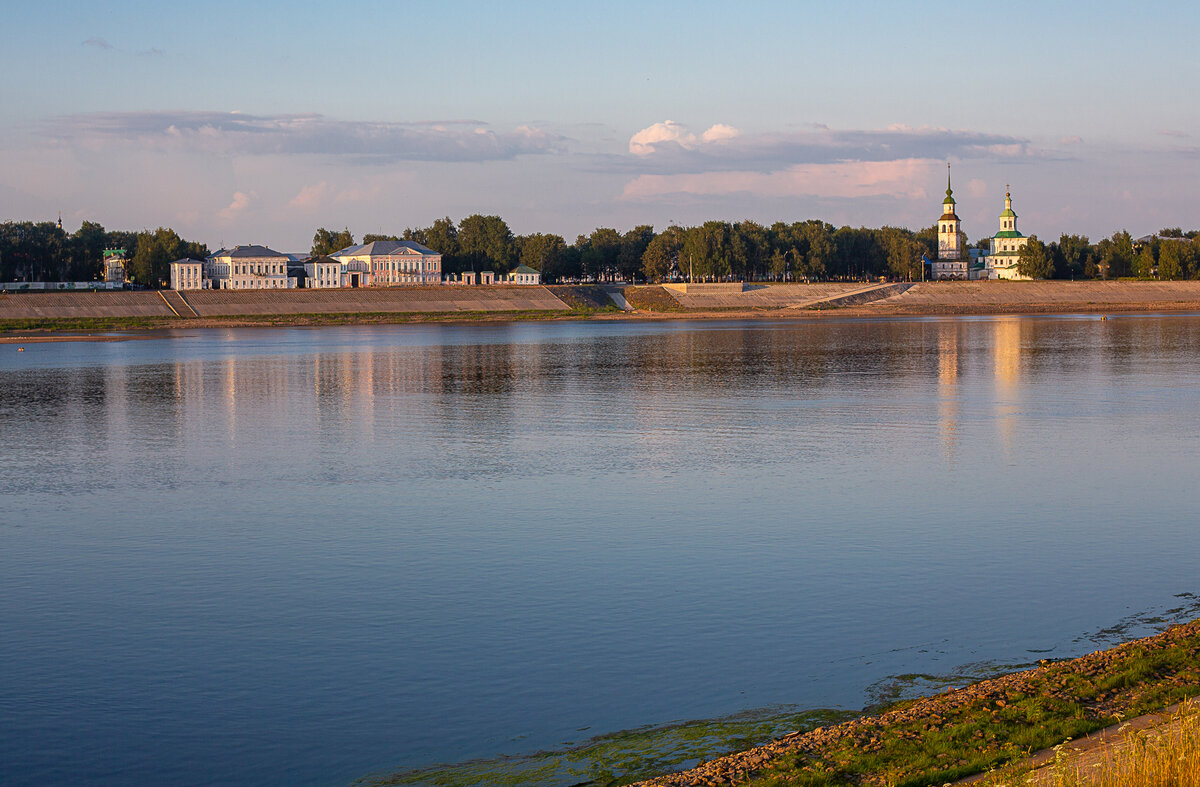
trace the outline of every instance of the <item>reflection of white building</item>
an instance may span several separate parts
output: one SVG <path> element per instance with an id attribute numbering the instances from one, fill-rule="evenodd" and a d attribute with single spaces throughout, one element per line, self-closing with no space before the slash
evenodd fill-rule
<path id="1" fill-rule="evenodd" d="M 288 255 L 258 245 L 237 246 L 230 250 L 222 249 L 209 256 L 204 262 L 204 277 L 210 279 L 212 289 L 285 289 L 296 286 L 296 280 L 287 275 Z"/>
<path id="2" fill-rule="evenodd" d="M 1017 273 L 1017 264 L 1021 250 L 1030 240 L 1017 230 L 1017 215 L 1012 209 L 1011 195 L 1006 189 L 1005 208 L 999 217 L 1000 229 L 994 237 L 990 239 L 985 261 L 984 278 L 993 279 L 1027 280 L 1030 279 Z"/>
<path id="3" fill-rule="evenodd" d="M 183 258 L 170 263 L 170 288 L 174 290 L 192 290 L 207 289 L 208 283 L 203 276 L 203 262 L 196 260 Z"/>
<path id="4" fill-rule="evenodd" d="M 943 202 L 943 213 L 937 222 L 938 236 L 938 248 L 937 259 L 931 263 L 931 278 L 936 279 L 968 279 L 969 255 L 966 250 L 966 236 L 961 230 L 961 223 L 955 212 L 956 203 L 952 195 L 948 163 L 948 171 L 946 196 Z"/>
<path id="5" fill-rule="evenodd" d="M 375 241 L 370 243 L 345 248 L 329 256 L 342 264 L 342 276 L 340 287 L 415 285 L 441 284 L 441 254 L 413 241 Z"/>
<path id="6" fill-rule="evenodd" d="M 541 282 L 541 275 L 539 271 L 528 266 L 522 264 L 509 273 L 506 281 L 511 284 L 528 285 L 539 285 Z"/>

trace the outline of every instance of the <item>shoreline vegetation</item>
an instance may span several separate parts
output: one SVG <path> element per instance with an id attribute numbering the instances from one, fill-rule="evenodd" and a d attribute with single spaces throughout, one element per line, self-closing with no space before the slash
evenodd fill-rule
<path id="1" fill-rule="evenodd" d="M 302 327 L 428 323 L 500 323 L 520 321 L 714 319 L 809 320 L 827 318 L 1043 314 L 1090 314 L 1200 311 L 1200 282 L 1038 282 L 928 282 L 871 288 L 863 283 L 754 285 L 737 294 L 678 293 L 658 285 L 624 286 L 620 288 L 631 308 L 620 310 L 599 285 L 479 288 L 421 287 L 347 291 L 246 292 L 230 296 L 210 291 L 182 292 L 182 300 L 192 312 L 181 315 L 156 291 L 97 293 L 9 293 L 0 295 L 0 341 L 10 342 L 58 336 L 60 340 L 112 340 L 167 329 L 250 327 Z M 128 332 L 130 336 L 111 336 L 115 332 Z"/>
<path id="2" fill-rule="evenodd" d="M 1128 770 L 1130 758 L 1118 756 L 1123 736 L 1134 754 L 1160 755 L 1151 744 L 1160 724 L 1173 757 L 1194 770 L 1200 767 L 1200 753 L 1194 746 L 1182 752 L 1172 726 L 1194 731 L 1200 684 L 1200 618 L 1148 636 L 1075 658 L 1039 661 L 1031 665 L 982 666 L 978 675 L 898 676 L 878 692 L 875 703 L 861 711 L 768 708 L 725 718 L 630 730 L 598 737 L 560 750 L 363 777 L 354 787 L 505 785 L 570 785 L 574 787 L 692 787 L 720 785 L 757 787 L 863 785 L 878 787 L 929 787 L 970 782 L 986 787 L 1035 783 L 1055 787 L 1085 783 L 1067 776 L 1098 761 L 1115 763 Z M 1174 612 L 1196 613 L 1195 597 L 1183 593 L 1185 604 Z M 913 694 L 948 685 L 954 687 L 921 697 Z M 1102 784 L 1143 784 L 1136 779 Z"/>

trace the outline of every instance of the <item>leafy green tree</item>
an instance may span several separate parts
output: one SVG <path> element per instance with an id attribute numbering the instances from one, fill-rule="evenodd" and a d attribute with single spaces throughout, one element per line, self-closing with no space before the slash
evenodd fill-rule
<path id="1" fill-rule="evenodd" d="M 561 277 L 566 246 L 564 239 L 559 235 L 539 233 L 516 237 L 520 263 L 542 272 L 542 282 L 549 283 L 556 281 Z"/>
<path id="2" fill-rule="evenodd" d="M 366 245 L 367 244 L 378 241 L 398 241 L 401 239 L 395 235 L 375 234 L 367 233 L 362 238 L 362 244 Z"/>
<path id="3" fill-rule="evenodd" d="M 1113 234 L 1110 238 L 1102 239 L 1097 246 L 1097 252 L 1099 259 L 1098 267 L 1100 275 L 1104 278 L 1116 278 L 1129 275 L 1132 269 L 1134 254 L 1132 239 L 1127 231 L 1123 230 Z"/>
<path id="4" fill-rule="evenodd" d="M 1147 243 L 1143 245 L 1136 255 L 1133 259 L 1132 274 L 1137 277 L 1143 279 L 1151 278 L 1156 265 L 1155 257 L 1152 245 Z"/>
<path id="5" fill-rule="evenodd" d="M 936 259 L 939 250 L 938 225 L 936 224 L 922 229 L 915 233 L 915 238 L 922 244 L 924 253 L 931 259 Z"/>
<path id="6" fill-rule="evenodd" d="M 665 281 L 673 272 L 678 272 L 678 262 L 683 231 L 680 227 L 672 226 L 663 232 L 656 235 L 648 244 L 642 259 L 642 271 L 646 279 L 657 282 Z"/>
<path id="7" fill-rule="evenodd" d="M 1096 267 L 1092 248 L 1087 237 L 1079 235 L 1062 234 L 1054 248 L 1055 275 L 1059 278 L 1082 278 L 1095 275 Z"/>
<path id="8" fill-rule="evenodd" d="M 856 229 L 844 226 L 835 231 L 833 237 L 834 251 L 833 274 L 854 279 L 882 276 L 888 272 L 886 252 L 881 246 L 876 232 L 864 227 Z"/>
<path id="9" fill-rule="evenodd" d="M 885 252 L 888 271 L 893 277 L 912 280 L 921 278 L 922 254 L 927 253 L 927 247 L 908 229 L 886 226 L 877 231 L 880 245 Z"/>
<path id="10" fill-rule="evenodd" d="M 584 276 L 598 281 L 616 273 L 622 240 L 621 236 L 615 229 L 602 227 L 596 229 L 586 238 L 581 238 L 583 242 L 577 244 L 580 248 L 580 259 Z"/>
<path id="11" fill-rule="evenodd" d="M 50 281 L 64 279 L 70 266 L 66 234 L 53 222 L 27 222 L 6 222 L 0 226 L 0 270 L 3 274 L 2 280 Z"/>
<path id="12" fill-rule="evenodd" d="M 687 228 L 684 233 L 680 263 L 681 272 L 693 279 L 701 280 L 718 279 L 728 276 L 732 273 L 731 259 L 733 255 L 731 241 L 731 224 L 720 221 L 708 221 L 698 227 Z"/>
<path id="13" fill-rule="evenodd" d="M 68 242 L 70 262 L 70 279 L 78 281 L 97 280 L 102 272 L 103 249 L 112 247 L 108 246 L 108 235 L 103 226 L 98 223 L 85 220 L 77 231 L 71 235 Z"/>
<path id="14" fill-rule="evenodd" d="M 1165 280 L 1177 280 L 1183 278 L 1187 265 L 1184 254 L 1190 244 L 1182 242 L 1182 232 L 1176 236 L 1167 236 L 1180 238 L 1181 240 L 1172 240 L 1163 242 L 1160 247 L 1158 261 L 1158 278 Z"/>
<path id="15" fill-rule="evenodd" d="M 138 234 L 137 250 L 130 260 L 127 272 L 128 279 L 136 283 L 152 287 L 161 287 L 169 278 L 169 263 L 187 255 L 187 244 L 170 228 L 159 227 L 154 232 L 144 231 Z"/>
<path id="16" fill-rule="evenodd" d="M 459 224 L 457 231 L 459 265 L 468 265 L 474 270 L 492 270 L 502 274 L 516 266 L 517 251 L 514 237 L 506 222 L 498 216 L 474 214 L 463 219 Z"/>
<path id="17" fill-rule="evenodd" d="M 616 270 L 621 279 L 627 281 L 634 281 L 641 272 L 642 266 L 642 258 L 650 242 L 655 236 L 652 225 L 639 225 L 622 236 L 616 262 Z"/>
<path id="18" fill-rule="evenodd" d="M 330 255 L 355 244 L 353 236 L 347 228 L 340 232 L 334 232 L 324 228 L 319 228 L 314 235 L 311 252 L 315 256 L 325 256 Z"/>
<path id="19" fill-rule="evenodd" d="M 1035 236 L 1031 236 L 1019 252 L 1016 268 L 1019 275 L 1035 279 L 1044 279 L 1049 278 L 1053 275 L 1054 269 L 1053 261 L 1047 251 L 1046 245 Z"/>
<path id="20" fill-rule="evenodd" d="M 833 242 L 833 227 L 819 220 L 809 220 L 800 225 L 798 234 L 803 248 L 803 255 L 800 273 L 807 279 L 822 279 L 827 277 L 827 265 L 832 261 L 835 248 Z"/>
<path id="21" fill-rule="evenodd" d="M 772 250 L 770 236 L 768 230 L 758 223 L 748 220 L 734 223 L 731 228 L 731 250 L 735 274 L 746 280 L 755 281 L 766 275 L 769 269 Z"/>

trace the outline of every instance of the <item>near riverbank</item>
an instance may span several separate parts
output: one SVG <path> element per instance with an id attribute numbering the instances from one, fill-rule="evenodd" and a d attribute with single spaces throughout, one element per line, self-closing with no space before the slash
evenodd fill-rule
<path id="1" fill-rule="evenodd" d="M 418 287 L 342 290 L 240 291 L 37 292 L 0 294 L 0 341 L 15 341 L 52 333 L 93 334 L 116 331 L 262 326 L 302 326 L 452 322 L 505 322 L 531 320 L 820 319 L 833 314 L 842 317 L 1200 311 L 1200 282 L 1075 282 L 1043 281 L 1035 282 L 932 282 L 865 285 L 861 283 L 759 284 L 731 291 L 729 284 L 710 288 L 691 284 L 686 293 L 656 285 L 623 287 L 621 291 L 630 308 L 620 309 L 601 286 L 593 285 L 478 287 Z"/>
<path id="2" fill-rule="evenodd" d="M 712 760 L 693 769 L 636 783 L 642 787 L 691 787 L 695 785 L 870 785 L 907 786 L 940 785 L 1020 761 L 1038 752 L 1164 708 L 1200 694 L 1200 623 L 1200 619 L 1151 636 L 1065 662 L 1044 662 L 1034 669 L 1005 675 L 926 698 L 897 703 L 878 714 L 787 735 L 765 745 Z"/>

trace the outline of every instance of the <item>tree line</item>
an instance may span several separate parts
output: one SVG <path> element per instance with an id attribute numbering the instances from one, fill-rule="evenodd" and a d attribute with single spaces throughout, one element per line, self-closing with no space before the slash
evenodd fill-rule
<path id="1" fill-rule="evenodd" d="M 444 273 L 491 270 L 503 274 L 522 264 L 541 272 L 545 282 L 616 279 L 660 281 L 680 277 L 702 280 L 737 279 L 799 281 L 875 277 L 920 278 L 922 255 L 936 252 L 936 227 L 914 232 L 904 228 L 838 228 L 819 220 L 763 225 L 748 220 L 739 222 L 710 221 L 694 227 L 671 226 L 657 233 L 651 225 L 640 225 L 623 233 L 603 226 L 570 242 L 559 235 L 547 233 L 515 235 L 501 217 L 476 214 L 455 222 L 447 216 L 426 227 L 408 228 L 396 235 L 369 234 L 362 237 L 362 244 L 377 240 L 414 240 L 440 253 Z M 351 231 L 319 228 L 313 237 L 312 254 L 330 254 L 355 243 Z"/>
<path id="2" fill-rule="evenodd" d="M 643 224 L 624 232 L 602 226 L 569 242 L 560 235 L 545 233 L 515 235 L 500 216 L 474 214 L 456 222 L 448 217 L 392 235 L 366 234 L 361 241 L 414 240 L 440 253 L 445 273 L 491 270 L 503 274 L 522 264 L 541 272 L 546 283 L 608 279 L 662 281 L 670 279 L 787 281 L 892 279 L 920 279 L 923 257 L 936 258 L 937 226 L 914 231 L 897 227 L 837 227 L 819 220 L 773 223 L 708 221 L 696 226 L 671 225 L 660 231 Z M 205 245 L 184 240 L 174 230 L 110 231 L 90 220 L 70 235 L 53 222 L 7 222 L 0 224 L 0 281 L 40 280 L 83 281 L 101 278 L 103 249 L 120 248 L 127 250 L 129 279 L 145 286 L 160 286 L 169 279 L 169 262 L 179 258 L 203 259 L 209 252 Z M 1124 229 L 1093 244 L 1087 236 L 1066 234 L 1048 244 L 1033 235 L 1021 253 L 1017 270 L 1032 277 L 1070 279 L 1121 278 L 1200 279 L 1200 231 L 1165 228 L 1147 242 L 1138 244 Z M 310 252 L 328 255 L 355 243 L 352 232 L 317 229 Z"/>
<path id="3" fill-rule="evenodd" d="M 919 279 L 922 274 L 922 257 L 937 258 L 937 225 L 915 231 L 898 227 L 837 227 L 819 220 L 773 223 L 710 221 L 691 227 L 673 225 L 657 232 L 651 225 L 640 225 L 623 233 L 603 226 L 570 242 L 558 235 L 543 233 L 515 235 L 500 216 L 471 215 L 456 223 L 447 216 L 426 227 L 408 228 L 398 235 L 365 235 L 362 241 L 412 239 L 442 254 L 443 270 L 448 273 L 489 270 L 504 274 L 520 263 L 541 272 L 545 282 L 612 279 L 662 281 L 670 279 L 788 281 L 891 279 Z M 1048 244 L 1033 235 L 1020 254 L 1018 271 L 1033 278 L 1083 279 L 1148 278 L 1173 279 L 1200 278 L 1200 232 L 1168 227 L 1145 243 L 1137 243 L 1124 229 L 1093 244 L 1086 235 L 1064 234 Z M 348 229 L 336 233 L 322 227 L 314 236 L 313 253 L 331 253 L 355 242 Z M 976 247 L 985 250 L 989 239 L 982 239 Z"/>
<path id="4" fill-rule="evenodd" d="M 126 249 L 127 275 L 132 282 L 151 287 L 163 286 L 169 279 L 169 263 L 180 258 L 202 259 L 208 255 L 207 245 L 183 240 L 173 229 L 165 228 L 136 232 L 107 230 L 98 223 L 85 220 L 76 232 L 68 234 L 54 222 L 8 222 L 0 223 L 0 281 L 93 281 L 103 277 L 103 250 L 108 249 Z"/>
<path id="5" fill-rule="evenodd" d="M 1200 278 L 1200 231 L 1194 230 L 1184 232 L 1180 227 L 1165 228 L 1144 242 L 1135 241 L 1124 229 L 1092 245 L 1087 236 L 1064 234 L 1056 241 L 1044 243 L 1034 235 L 1021 251 L 1017 266 L 1018 272 L 1033 278 L 1050 279 L 1112 279 L 1125 278 L 1175 280 Z"/>

